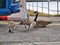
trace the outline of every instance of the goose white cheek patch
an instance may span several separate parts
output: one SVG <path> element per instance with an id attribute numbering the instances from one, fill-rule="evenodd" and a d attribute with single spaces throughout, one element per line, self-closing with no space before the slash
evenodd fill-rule
<path id="1" fill-rule="evenodd" d="M 34 28 L 36 26 L 36 22 L 32 22 L 30 25 L 30 29 Z"/>

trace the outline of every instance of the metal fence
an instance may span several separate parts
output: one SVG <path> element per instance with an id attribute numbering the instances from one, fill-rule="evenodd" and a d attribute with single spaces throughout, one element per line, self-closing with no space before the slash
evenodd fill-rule
<path id="1" fill-rule="evenodd" d="M 57 15 L 60 14 L 60 6 L 59 5 L 60 5 L 60 1 L 47 1 L 47 2 L 26 2 L 26 5 L 27 5 L 27 9 L 34 10 L 35 11 L 41 12 L 44 13 L 47 12 L 48 16 L 49 14 L 54 12 L 54 14 L 57 14 Z M 39 9 L 41 10 L 39 11 Z M 45 4 L 46 4 L 46 5 Z M 52 5 L 52 6 L 51 6 Z M 45 10 L 46 10 L 46 11 Z M 45 12 L 44 11 L 45 11 Z"/>

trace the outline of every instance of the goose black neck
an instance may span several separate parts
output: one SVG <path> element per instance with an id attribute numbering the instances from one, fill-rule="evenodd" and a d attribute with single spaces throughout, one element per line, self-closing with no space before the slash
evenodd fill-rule
<path id="1" fill-rule="evenodd" d="M 36 15 L 34 19 L 35 23 L 36 22 L 38 17 L 38 13 L 36 13 Z"/>

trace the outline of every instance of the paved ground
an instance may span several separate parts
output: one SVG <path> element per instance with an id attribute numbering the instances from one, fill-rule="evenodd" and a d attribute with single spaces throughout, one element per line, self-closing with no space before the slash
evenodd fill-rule
<path id="1" fill-rule="evenodd" d="M 29 31 L 23 32 L 23 30 L 25 30 L 23 26 L 16 25 L 17 29 L 13 31 L 15 32 L 13 34 L 9 33 L 8 34 L 8 29 L 7 25 L 4 25 L 0 24 L 0 43 L 3 45 L 60 45 L 60 23 L 59 22 L 55 22 L 51 24 L 44 28 L 38 28 L 30 29 Z"/>
<path id="2" fill-rule="evenodd" d="M 25 29 L 24 28 L 23 26 L 18 26 L 16 30 L 15 29 L 13 34 L 9 33 L 8 34 L 8 29 L 7 25 L 0 25 L 0 42 L 3 43 L 4 45 L 7 44 L 11 44 L 15 43 L 13 44 L 21 44 L 21 45 L 25 43 L 27 45 L 29 44 L 32 45 L 30 44 L 34 45 L 31 43 L 36 43 L 41 44 L 37 42 L 59 42 L 60 42 L 60 25 L 49 25 L 45 28 L 39 28 L 31 29 L 28 31 L 25 32 L 21 31 Z M 2 41 L 3 42 L 1 42 L 1 41 Z M 58 44 L 59 44 L 60 43 L 58 43 Z M 12 43 L 12 42 L 13 42 L 13 43 Z"/>

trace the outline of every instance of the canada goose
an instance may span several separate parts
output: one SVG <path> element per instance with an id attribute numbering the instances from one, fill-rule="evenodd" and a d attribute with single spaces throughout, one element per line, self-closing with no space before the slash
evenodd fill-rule
<path id="1" fill-rule="evenodd" d="M 48 21 L 38 20 L 37 22 L 38 12 L 37 11 L 33 12 L 36 13 L 36 17 L 35 17 L 33 22 L 30 24 L 30 28 L 34 28 L 45 27 L 49 24 L 53 22 Z"/>
<path id="2" fill-rule="evenodd" d="M 15 23 L 12 21 L 8 23 L 9 31 L 7 32 L 11 33 L 15 33 L 13 31 L 15 28 Z"/>

